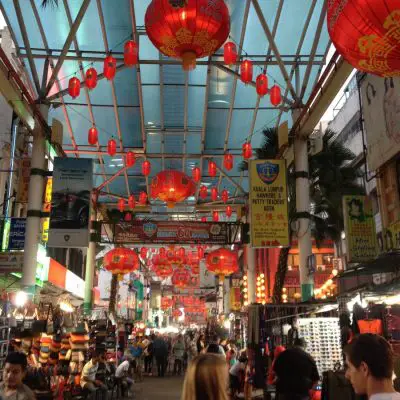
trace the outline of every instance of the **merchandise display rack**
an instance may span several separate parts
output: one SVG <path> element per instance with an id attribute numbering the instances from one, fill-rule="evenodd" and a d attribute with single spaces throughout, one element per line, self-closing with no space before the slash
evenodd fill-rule
<path id="1" fill-rule="evenodd" d="M 9 321 L 7 317 L 0 317 L 0 370 L 3 370 L 4 365 L 8 352 L 10 340 L 10 328 Z"/>

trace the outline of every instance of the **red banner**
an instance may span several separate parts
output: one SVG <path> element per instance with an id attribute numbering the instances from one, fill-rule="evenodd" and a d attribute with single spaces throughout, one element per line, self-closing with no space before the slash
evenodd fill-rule
<path id="1" fill-rule="evenodd" d="M 285 279 L 284 287 L 289 288 L 295 288 L 300 287 L 300 280 L 299 271 L 294 271 L 296 272 L 288 272 Z M 320 287 L 321 286 L 328 280 L 330 276 L 330 272 L 316 272 L 314 275 L 314 283 L 316 288 Z"/>

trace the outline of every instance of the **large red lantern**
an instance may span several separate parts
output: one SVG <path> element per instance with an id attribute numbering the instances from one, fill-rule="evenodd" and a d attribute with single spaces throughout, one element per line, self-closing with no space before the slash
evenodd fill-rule
<path id="1" fill-rule="evenodd" d="M 201 177 L 201 173 L 200 168 L 196 167 L 195 166 L 192 170 L 192 175 L 193 181 L 197 183 L 198 182 L 200 181 Z"/>
<path id="2" fill-rule="evenodd" d="M 246 84 L 252 82 L 253 76 L 253 64 L 251 60 L 243 60 L 240 67 L 241 80 Z"/>
<path id="3" fill-rule="evenodd" d="M 209 271 L 221 277 L 227 276 L 238 271 L 238 266 L 237 253 L 230 250 L 223 248 L 221 248 L 209 253 L 206 258 L 206 266 Z"/>
<path id="4" fill-rule="evenodd" d="M 175 8 L 170 4 L 170 0 L 152 0 L 145 14 L 145 23 L 146 31 L 150 40 L 160 52 L 169 57 L 177 58 L 182 60 L 184 70 L 191 70 L 195 68 L 197 58 L 202 58 L 207 57 L 215 53 L 222 45 L 226 40 L 230 31 L 230 22 L 229 11 L 224 0 L 187 0 L 187 4 L 182 8 Z"/>
<path id="5" fill-rule="evenodd" d="M 256 81 L 256 90 L 258 95 L 262 97 L 266 95 L 268 92 L 268 79 L 265 73 L 261 73 L 263 74 L 258 75 Z"/>
<path id="6" fill-rule="evenodd" d="M 139 201 L 140 205 L 146 205 L 147 203 L 147 201 L 148 197 L 146 192 L 142 191 L 141 193 L 140 191 L 139 197 Z"/>
<path id="7" fill-rule="evenodd" d="M 130 40 L 125 43 L 124 48 L 124 61 L 125 65 L 129 66 L 133 66 L 137 64 L 138 64 L 138 47 L 137 43 L 132 40 Z"/>
<path id="8" fill-rule="evenodd" d="M 104 75 L 108 80 L 112 80 L 115 76 L 116 72 L 116 59 L 110 55 L 106 57 L 104 61 L 104 66 L 103 71 Z"/>
<path id="9" fill-rule="evenodd" d="M 128 199 L 128 204 L 129 208 L 134 209 L 136 205 L 136 203 L 135 198 L 133 194 L 131 194 Z"/>
<path id="10" fill-rule="evenodd" d="M 126 163 L 128 167 L 130 167 L 134 166 L 136 160 L 135 153 L 131 151 L 128 151 L 126 155 Z"/>
<path id="11" fill-rule="evenodd" d="M 159 173 L 152 179 L 151 188 L 151 197 L 155 199 L 156 198 L 167 203 L 168 208 L 173 208 L 176 203 L 183 201 L 190 196 L 194 195 L 196 188 L 194 183 L 187 175 L 180 171 L 174 170 L 167 170 Z"/>
<path id="12" fill-rule="evenodd" d="M 110 156 L 114 156 L 116 153 L 116 141 L 114 139 L 110 139 L 108 142 L 107 147 L 107 151 Z"/>
<path id="13" fill-rule="evenodd" d="M 213 211 L 212 216 L 214 222 L 219 222 L 219 215 L 218 211 Z"/>
<path id="14" fill-rule="evenodd" d="M 218 191 L 216 187 L 212 187 L 211 190 L 211 197 L 212 201 L 217 201 L 218 199 Z"/>
<path id="15" fill-rule="evenodd" d="M 228 203 L 227 202 L 229 198 L 229 194 L 227 190 L 225 188 L 221 193 L 221 198 L 224 203 Z"/>
<path id="16" fill-rule="evenodd" d="M 228 65 L 232 65 L 236 63 L 237 61 L 237 49 L 235 43 L 231 42 L 227 42 L 224 46 L 224 63 Z"/>
<path id="17" fill-rule="evenodd" d="M 204 185 L 203 184 L 200 188 L 199 193 L 200 198 L 203 199 L 203 200 L 207 198 L 208 194 L 208 190 L 206 186 Z"/>
<path id="18" fill-rule="evenodd" d="M 230 154 L 228 153 L 224 155 L 224 159 L 223 164 L 224 164 L 224 168 L 228 171 L 232 170 L 233 166 L 233 156 Z"/>
<path id="19" fill-rule="evenodd" d="M 387 77 L 400 75 L 400 42 L 399 38 L 400 28 L 400 6 L 398 0 L 353 0 L 349 1 L 337 0 L 330 0 L 328 4 L 327 17 L 327 24 L 330 37 L 338 52 L 356 69 L 377 75 Z"/>
<path id="20" fill-rule="evenodd" d="M 191 275 L 187 269 L 176 269 L 173 274 L 171 279 L 172 285 L 178 288 L 185 288 L 188 284 L 190 280 Z"/>
<path id="21" fill-rule="evenodd" d="M 114 274 L 123 274 L 130 273 L 136 270 L 139 266 L 139 260 L 138 256 L 136 252 L 130 249 L 126 248 L 115 248 L 107 253 L 104 257 L 103 262 L 104 268 Z"/>
<path id="22" fill-rule="evenodd" d="M 86 87 L 91 90 L 92 89 L 94 89 L 97 85 L 97 72 L 95 68 L 90 68 L 86 71 L 85 78 Z"/>
<path id="23" fill-rule="evenodd" d="M 168 297 L 162 297 L 161 302 L 161 309 L 165 311 L 172 307 L 173 303 L 172 299 Z"/>
<path id="24" fill-rule="evenodd" d="M 81 84 L 78 78 L 74 77 L 73 77 L 69 79 L 68 90 L 69 93 L 72 98 L 74 98 L 79 97 Z"/>
<path id="25" fill-rule="evenodd" d="M 150 175 L 151 171 L 151 165 L 150 161 L 146 160 L 142 162 L 142 173 L 145 177 L 146 176 Z"/>
<path id="26" fill-rule="evenodd" d="M 88 132 L 88 143 L 91 145 L 96 145 L 98 141 L 98 131 L 95 126 L 94 126 L 90 128 Z"/>
<path id="27" fill-rule="evenodd" d="M 244 159 L 250 159 L 252 156 L 252 147 L 250 142 L 249 142 L 242 144 L 242 154 Z"/>
<path id="28" fill-rule="evenodd" d="M 209 161 L 208 164 L 208 172 L 210 176 L 211 177 L 215 177 L 217 172 L 217 167 L 215 162 L 213 161 Z"/>
<path id="29" fill-rule="evenodd" d="M 275 107 L 279 105 L 280 104 L 282 100 L 281 95 L 281 90 L 279 86 L 275 85 L 271 87 L 270 92 L 270 96 L 271 104 L 275 106 Z"/>
<path id="30" fill-rule="evenodd" d="M 123 212 L 125 208 L 125 200 L 123 199 L 119 199 L 118 202 L 118 208 L 120 212 Z"/>

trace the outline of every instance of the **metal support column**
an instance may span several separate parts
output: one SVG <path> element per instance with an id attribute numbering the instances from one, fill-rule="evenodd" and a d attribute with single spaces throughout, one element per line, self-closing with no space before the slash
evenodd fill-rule
<path id="1" fill-rule="evenodd" d="M 44 177 L 46 174 L 47 167 L 45 164 L 45 137 L 41 125 L 37 124 L 34 130 L 31 164 L 31 172 L 28 196 L 28 205 L 25 240 L 24 251 L 24 260 L 21 283 L 21 289 L 26 291 L 32 295 L 35 291 L 35 286 L 38 246 L 40 238 L 40 222 L 41 216 L 44 185 Z M 41 104 L 40 109 L 45 121 L 47 120 L 49 105 Z"/>
<path id="2" fill-rule="evenodd" d="M 249 305 L 256 302 L 256 284 L 255 286 L 256 278 L 256 266 L 255 249 L 249 246 L 251 245 L 246 245 L 245 251 L 246 259 L 247 271 L 248 293 L 248 299 Z"/>
<path id="3" fill-rule="evenodd" d="M 96 247 L 96 243 L 94 240 L 94 232 L 93 226 L 96 220 L 96 213 L 92 204 L 90 224 L 90 237 L 89 246 L 87 252 L 86 262 L 85 277 L 84 305 L 84 311 L 85 315 L 89 315 L 92 310 L 92 300 L 94 276 L 95 269 Z"/>

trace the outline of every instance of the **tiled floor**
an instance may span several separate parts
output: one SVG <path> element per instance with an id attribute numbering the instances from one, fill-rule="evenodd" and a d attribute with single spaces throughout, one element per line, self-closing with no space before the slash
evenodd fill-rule
<path id="1" fill-rule="evenodd" d="M 163 378 L 153 377 L 149 377 L 145 376 L 143 383 L 136 383 L 134 391 L 135 393 L 135 400 L 180 400 L 181 396 L 182 389 L 183 383 L 183 377 L 174 377 L 168 376 Z"/>

